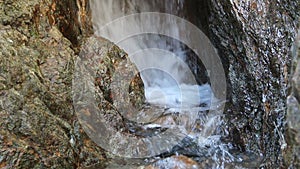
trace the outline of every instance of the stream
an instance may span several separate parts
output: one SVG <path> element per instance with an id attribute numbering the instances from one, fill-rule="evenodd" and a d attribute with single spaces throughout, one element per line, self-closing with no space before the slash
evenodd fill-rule
<path id="1" fill-rule="evenodd" d="M 122 74 L 131 74 L 129 67 L 134 67 L 142 79 L 145 100 L 142 106 L 138 108 L 133 107 L 127 102 L 119 98 L 113 97 L 111 102 L 118 113 L 113 115 L 112 118 L 120 119 L 112 126 L 111 117 L 106 121 L 101 119 L 108 119 L 107 113 L 98 113 L 97 116 L 106 128 L 113 126 L 119 130 L 99 128 L 101 137 L 91 137 L 97 144 L 108 151 L 110 155 L 111 162 L 106 164 L 105 168 L 135 168 L 148 165 L 160 168 L 173 168 L 178 165 L 182 168 L 229 168 L 233 166 L 248 167 L 254 166 L 261 161 L 261 157 L 248 153 L 241 154 L 233 149 L 232 145 L 222 139 L 228 132 L 224 126 L 226 125 L 222 119 L 224 106 L 226 102 L 226 95 L 215 94 L 216 88 L 220 91 L 226 91 L 225 80 L 223 76 L 215 81 L 211 75 L 224 73 L 218 59 L 214 59 L 217 55 L 213 47 L 206 36 L 200 29 L 201 23 L 197 27 L 184 19 L 190 16 L 189 10 L 185 9 L 185 0 L 179 0 L 175 2 L 147 1 L 141 2 L 137 0 L 127 1 L 102 1 L 90 0 L 93 25 L 95 32 L 95 36 L 103 37 L 113 42 L 128 54 L 129 58 L 125 63 L 120 63 L 120 68 L 116 68 L 117 75 L 113 75 L 110 88 L 115 96 L 121 95 L 127 95 L 128 87 L 122 83 L 128 83 L 134 77 L 124 78 Z M 92 85 L 87 89 L 92 93 L 97 92 L 97 87 Z M 189 165 L 187 157 L 191 158 L 196 161 L 194 165 Z M 95 135 L 95 131 L 85 131 L 91 135 Z M 219 66 L 218 70 L 212 69 L 214 64 Z M 104 136 L 107 142 L 100 141 Z M 201 38 L 195 40 L 193 36 Z M 99 100 L 103 99 L 99 94 Z M 197 31 L 200 32 L 198 37 Z"/>

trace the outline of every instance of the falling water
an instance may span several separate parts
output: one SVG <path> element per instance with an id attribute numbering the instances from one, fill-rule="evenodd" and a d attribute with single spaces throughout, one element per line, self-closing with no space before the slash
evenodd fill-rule
<path id="1" fill-rule="evenodd" d="M 146 34 L 134 34 L 124 39 L 119 39 L 126 32 L 141 26 L 138 16 L 131 26 L 124 27 L 117 25 L 108 27 L 111 29 L 102 29 L 105 25 L 110 24 L 114 21 L 125 16 L 132 14 L 143 12 L 162 12 L 184 17 L 183 15 L 185 0 L 172 1 L 150 0 L 106 0 L 90 0 L 92 12 L 92 20 L 94 29 L 97 34 L 109 39 L 125 50 L 129 55 L 130 59 L 137 67 L 141 74 L 141 77 L 144 84 L 146 101 L 152 105 L 168 108 L 168 113 L 177 112 L 181 113 L 180 117 L 188 117 L 182 119 L 193 120 L 197 119 L 201 124 L 203 128 L 200 133 L 195 127 L 190 125 L 190 132 L 189 136 L 197 140 L 199 149 L 207 149 L 207 145 L 213 146 L 223 153 L 224 161 L 226 156 L 229 161 L 234 159 L 227 151 L 226 147 L 220 141 L 220 135 L 216 135 L 216 130 L 222 122 L 220 114 L 217 109 L 217 103 L 221 102 L 215 97 L 209 84 L 199 84 L 198 78 L 195 70 L 190 67 L 187 63 L 187 57 L 190 53 L 187 51 L 185 46 L 178 40 L 163 36 L 150 33 Z M 183 33 L 171 19 L 169 24 L 176 26 L 168 27 L 169 31 L 173 34 L 179 35 Z M 212 109 L 216 110 L 210 114 L 204 113 L 199 115 L 199 112 L 204 112 Z M 193 36 L 193 33 L 185 32 L 189 36 Z M 142 22 L 147 24 L 147 19 Z M 209 153 L 213 156 L 213 154 L 210 149 Z M 152 24 L 149 17 L 149 25 Z M 160 123 L 161 126 L 167 123 Z M 158 26 L 157 29 L 163 29 Z"/>
<path id="2" fill-rule="evenodd" d="M 110 26 L 103 35 L 103 27 L 115 20 L 128 15 L 138 12 L 158 12 L 162 11 L 168 13 L 179 15 L 183 11 L 184 0 L 180 0 L 172 2 L 147 0 L 142 3 L 139 1 L 113 1 L 94 1 L 91 3 L 94 28 L 97 34 L 105 37 L 114 42 L 128 52 L 133 63 L 135 63 L 141 73 L 141 75 L 145 88 L 145 95 L 148 102 L 154 104 L 158 104 L 171 107 L 178 107 L 182 106 L 187 107 L 200 105 L 201 103 L 210 104 L 204 101 L 208 97 L 212 98 L 212 93 L 205 95 L 207 92 L 200 95 L 199 90 L 203 91 L 202 86 L 197 86 L 197 79 L 195 79 L 195 71 L 190 69 L 185 62 L 187 59 L 187 52 L 182 44 L 178 41 L 159 35 L 147 34 L 137 35 L 133 34 L 125 39 L 119 39 L 124 32 L 136 29 L 140 26 L 139 19 L 142 19 L 137 17 L 137 21 L 131 25 L 121 26 Z M 170 31 L 174 35 L 178 35 L 184 33 L 178 27 L 177 23 L 171 20 L 166 20 L 167 26 L 163 26 L 165 23 L 159 25 L 158 29 L 171 29 Z M 148 23 L 144 21 L 142 21 L 148 25 L 152 24 L 150 18 Z M 210 90 L 206 85 L 205 89 Z M 170 25 L 173 25 L 170 27 L 166 27 Z M 187 36 L 193 36 L 192 34 Z"/>

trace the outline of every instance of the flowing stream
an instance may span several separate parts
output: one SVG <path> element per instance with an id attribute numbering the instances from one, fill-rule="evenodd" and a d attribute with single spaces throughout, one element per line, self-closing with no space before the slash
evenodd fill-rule
<path id="1" fill-rule="evenodd" d="M 153 18 L 146 18 L 141 22 L 142 16 L 130 16 L 138 12 L 163 12 L 180 15 L 178 14 L 183 11 L 184 0 L 180 0 L 173 2 L 165 1 L 151 1 L 147 0 L 142 3 L 139 1 L 119 1 L 113 0 L 111 1 L 92 1 L 92 16 L 94 29 L 99 36 L 102 36 L 112 41 L 122 48 L 128 53 L 131 60 L 138 68 L 141 73 L 141 77 L 145 87 L 145 95 L 148 102 L 152 104 L 156 104 L 171 107 L 178 107 L 182 106 L 187 107 L 196 106 L 202 103 L 209 105 L 213 96 L 211 90 L 208 85 L 198 85 L 197 80 L 195 77 L 196 70 L 191 69 L 186 62 L 188 53 L 181 42 L 175 39 L 171 39 L 164 36 L 153 34 L 153 32 L 159 32 L 161 30 L 150 30 L 149 33 L 138 33 L 131 30 L 141 31 L 137 28 L 144 26 L 147 27 L 153 24 Z M 170 29 L 171 35 L 178 35 L 184 31 L 179 29 L 179 25 L 171 19 L 159 20 L 156 23 L 160 24 L 153 29 Z M 123 40 L 124 33 L 131 32 Z M 131 22 L 125 26 L 124 22 Z M 193 36 L 190 32 L 187 36 Z M 164 21 L 167 23 L 159 23 Z M 122 19 L 123 21 L 117 21 Z"/>
<path id="2" fill-rule="evenodd" d="M 213 91 L 210 86 L 209 80 L 201 80 L 200 73 L 202 77 L 208 76 L 206 72 L 199 72 L 200 68 L 189 63 L 192 52 L 188 50 L 184 43 L 173 37 L 179 37 L 183 34 L 187 34 L 187 38 L 193 38 L 193 32 L 188 32 L 188 25 L 183 24 L 184 29 L 177 22 L 172 19 L 161 19 L 159 13 L 166 13 L 182 17 L 187 17 L 187 9 L 184 8 L 185 0 L 168 1 L 154 0 L 106 0 L 90 0 L 92 12 L 92 19 L 93 25 L 96 35 L 104 37 L 115 43 L 129 54 L 131 62 L 135 64 L 141 75 L 142 80 L 144 84 L 144 92 L 149 111 L 158 111 L 163 110 L 165 117 L 155 121 L 150 122 L 143 126 L 145 128 L 167 128 L 175 124 L 186 133 L 185 139 L 169 152 L 183 154 L 189 156 L 197 157 L 200 162 L 202 158 L 209 157 L 212 161 L 213 168 L 223 168 L 225 162 L 240 161 L 242 160 L 232 156 L 229 152 L 230 144 L 222 143 L 220 138 L 226 134 L 226 130 L 222 128 L 223 123 L 222 118 L 222 113 L 218 107 L 225 102 L 215 96 Z M 171 38 L 159 33 L 167 30 L 168 35 L 175 35 Z M 138 135 L 140 131 L 132 128 L 132 132 Z M 174 119 L 175 115 L 178 121 L 170 120 L 170 116 Z M 153 23 L 157 23 L 157 26 L 153 26 Z M 145 151 L 151 151 L 149 148 Z"/>

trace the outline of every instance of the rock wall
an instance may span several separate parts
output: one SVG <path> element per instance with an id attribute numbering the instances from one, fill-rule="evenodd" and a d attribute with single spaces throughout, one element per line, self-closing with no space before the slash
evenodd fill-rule
<path id="1" fill-rule="evenodd" d="M 71 93 L 72 77 L 77 50 L 78 45 L 83 36 L 90 31 L 84 27 L 85 23 L 84 16 L 88 15 L 84 11 L 84 7 L 85 1 L 75 1 L 69 0 L 65 1 L 47 0 L 43 1 L 29 0 L 8 0 L 0 2 L 0 127 L 0 168 L 75 168 L 87 166 L 104 161 L 105 157 L 104 151 L 89 139 L 81 128 L 73 110 Z M 79 13 L 81 20 L 78 21 Z"/>
<path id="2" fill-rule="evenodd" d="M 104 151 L 90 140 L 81 128 L 72 106 L 71 89 L 74 61 L 78 56 L 80 46 L 84 41 L 85 37 L 92 34 L 88 2 L 84 0 L 45 0 L 41 2 L 36 0 L 7 0 L 0 2 L 0 126 L 0 168 L 75 168 L 88 166 L 98 163 L 104 163 L 107 159 Z M 298 68 L 294 75 L 292 93 L 288 98 L 288 106 L 286 102 L 291 73 L 290 72 L 292 58 L 290 51 L 296 33 L 299 13 L 299 0 L 260 0 L 256 1 L 242 0 L 238 1 L 232 0 L 211 0 L 199 3 L 208 7 L 209 11 L 204 11 L 202 18 L 207 24 L 202 25 L 203 30 L 210 37 L 222 58 L 228 81 L 228 100 L 225 119 L 227 123 L 228 137 L 224 141 L 232 142 L 239 151 L 252 151 L 262 156 L 260 167 L 273 168 L 292 166 L 299 167 L 299 142 L 296 121 L 291 120 L 298 111 Z M 103 54 L 113 57 L 121 52 L 116 46 L 115 51 Z M 284 127 L 287 109 L 289 114 L 286 138 Z"/>
<path id="3" fill-rule="evenodd" d="M 299 63 L 300 55 L 300 30 L 298 30 L 298 35 L 296 40 L 294 44 L 292 52 L 293 58 L 291 73 L 292 74 L 289 85 L 290 88 L 289 95 L 287 98 L 287 110 L 286 125 L 286 129 L 285 138 L 287 143 L 287 147 L 284 153 L 284 158 L 287 166 L 291 168 L 299 168 L 300 166 L 300 121 L 299 96 L 300 92 L 299 88 L 300 62 Z"/>
<path id="4" fill-rule="evenodd" d="M 284 1 L 276 1 L 262 0 L 256 1 L 242 0 L 238 1 L 232 0 L 223 1 L 219 0 L 211 0 L 210 4 L 211 16 L 210 21 L 211 37 L 222 58 L 224 66 L 227 72 L 228 82 L 228 97 L 227 112 L 225 112 L 230 133 L 228 138 L 242 151 L 251 151 L 261 155 L 262 157 L 261 167 L 276 168 L 283 166 L 283 160 L 282 153 L 286 148 L 286 143 L 283 135 L 287 104 L 286 106 L 287 88 L 290 76 L 289 71 L 291 67 L 291 55 L 290 50 L 296 34 L 299 12 L 299 1 L 290 0 Z"/>

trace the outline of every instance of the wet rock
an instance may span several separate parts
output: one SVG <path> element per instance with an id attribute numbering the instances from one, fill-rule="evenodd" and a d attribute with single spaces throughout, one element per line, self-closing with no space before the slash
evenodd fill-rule
<path id="1" fill-rule="evenodd" d="M 160 160 L 156 162 L 155 163 L 145 167 L 144 169 L 159 169 L 168 168 L 185 169 L 196 169 L 200 168 L 200 167 L 196 161 L 192 160 L 192 159 L 182 155 L 178 156 L 174 156 Z M 141 169 L 140 167 L 139 169 Z"/>
<path id="2" fill-rule="evenodd" d="M 125 52 L 118 47 L 112 43 L 100 37 L 89 37 L 86 41 L 82 48 L 80 53 L 80 57 L 77 63 L 78 69 L 75 78 L 77 77 L 88 76 L 83 79 L 88 79 L 88 82 L 90 77 L 92 83 L 95 83 L 96 87 L 99 87 L 99 93 L 98 102 L 100 110 L 106 111 L 111 110 L 117 113 L 122 113 L 121 115 L 125 116 L 126 115 L 128 119 L 132 119 L 131 115 L 134 115 L 136 111 L 142 108 L 142 106 L 145 102 L 144 90 L 142 81 L 136 67 L 129 61 L 129 58 Z M 85 81 L 80 85 L 84 86 Z M 79 67 L 85 67 L 82 69 Z M 84 69 L 88 69 L 87 72 Z"/>
<path id="3" fill-rule="evenodd" d="M 289 96 L 287 98 L 287 112 L 286 123 L 287 121 L 285 137 L 287 146 L 285 151 L 284 153 L 284 157 L 286 165 L 287 166 L 291 168 L 299 168 L 300 166 L 300 124 L 300 117 L 299 119 L 300 111 L 299 99 L 300 93 L 299 87 L 300 79 L 299 81 L 300 66 L 299 62 L 300 50 L 300 35 L 298 30 L 298 36 L 294 44 L 293 49 L 293 54 L 294 60 L 293 64 L 295 68 L 291 70 L 291 71 L 293 75 L 290 82 L 291 92 Z"/>
<path id="4" fill-rule="evenodd" d="M 299 1 L 266 1 L 262 0 L 254 2 L 246 0 L 238 1 L 229 1 L 211 0 L 210 5 L 211 15 L 210 26 L 212 34 L 211 38 L 216 47 L 223 62 L 228 79 L 228 101 L 226 115 L 228 127 L 230 133 L 229 137 L 241 151 L 252 151 L 263 155 L 265 159 L 263 166 L 269 168 L 280 167 L 283 163 L 283 151 L 285 148 L 285 142 L 283 137 L 284 129 L 284 121 L 286 113 L 286 109 L 287 87 L 289 79 L 289 70 L 291 67 L 291 58 L 290 49 L 296 35 L 299 12 Z"/>
<path id="5" fill-rule="evenodd" d="M 75 168 L 88 166 L 106 161 L 104 151 L 91 141 L 82 129 L 74 112 L 72 102 L 71 91 L 74 63 L 80 44 L 91 31 L 89 17 L 88 2 L 83 0 L 68 0 L 64 1 L 48 0 L 43 1 L 7 0 L 0 2 L 0 128 L 0 167 L 13 168 Z M 227 127 L 230 132 L 229 140 L 242 151 L 252 151 L 264 156 L 265 160 L 261 167 L 278 167 L 282 165 L 282 152 L 285 148 L 285 143 L 282 136 L 286 107 L 285 99 L 287 95 L 288 71 L 290 67 L 290 59 L 289 50 L 295 34 L 298 14 L 299 2 L 290 0 L 286 1 L 265 1 L 251 2 L 246 0 L 240 1 L 229 1 L 211 0 L 204 3 L 211 11 L 205 10 L 207 17 L 203 17 L 207 24 L 202 26 L 213 41 L 219 52 L 224 64 L 228 79 L 228 95 Z M 110 97 L 120 97 L 137 107 L 143 104 L 142 84 L 138 75 L 129 83 L 130 97 L 123 97 L 121 92 L 113 93 L 110 89 L 111 76 L 115 69 L 111 64 L 113 58 L 121 58 L 126 55 L 120 49 L 109 42 L 102 40 L 94 43 L 107 44 L 104 54 L 106 58 L 101 66 L 97 65 L 96 69 L 108 71 L 98 73 L 98 82 L 100 98 L 103 102 L 99 107 L 103 109 L 113 126 L 118 127 L 123 120 L 121 115 L 112 106 L 123 107 Z M 299 95 L 289 97 L 289 126 L 292 130 L 290 137 L 293 142 L 288 145 L 298 144 L 297 121 L 290 120 L 297 115 L 298 109 Z M 183 156 L 173 156 L 151 166 L 182 164 L 186 167 L 197 165 L 193 160 Z M 294 163 L 299 151 L 296 145 L 288 155 L 287 164 Z M 297 80 L 294 89 L 299 92 Z M 171 118 L 170 123 L 177 122 Z"/>

